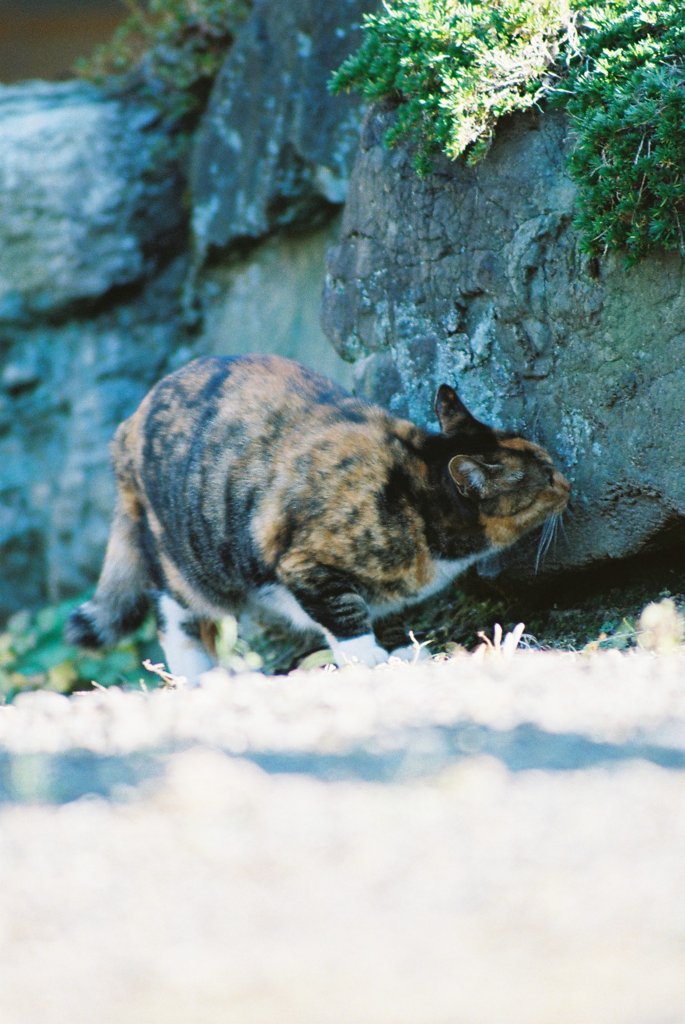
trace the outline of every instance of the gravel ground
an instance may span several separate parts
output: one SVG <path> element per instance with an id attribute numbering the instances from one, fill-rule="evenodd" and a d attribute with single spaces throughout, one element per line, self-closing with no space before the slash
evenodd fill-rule
<path id="1" fill-rule="evenodd" d="M 680 1024 L 685 1020 L 685 653 L 565 655 L 524 651 L 502 656 L 280 676 L 212 674 L 198 690 L 140 692 L 98 691 L 68 698 L 48 693 L 26 694 L 0 713 L 0 1022 L 16 1024 L 473 1024 Z"/>

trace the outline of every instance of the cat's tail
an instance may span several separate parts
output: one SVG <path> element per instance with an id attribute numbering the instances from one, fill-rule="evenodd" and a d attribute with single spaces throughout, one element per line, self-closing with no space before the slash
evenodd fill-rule
<path id="1" fill-rule="evenodd" d="M 139 542 L 139 524 L 136 517 L 128 513 L 124 507 L 124 500 L 120 498 L 113 520 L 101 575 L 93 599 L 81 605 L 70 614 L 65 627 L 65 639 L 69 643 L 88 648 L 97 648 L 110 645 L 142 624 L 148 609 L 147 579 Z"/>

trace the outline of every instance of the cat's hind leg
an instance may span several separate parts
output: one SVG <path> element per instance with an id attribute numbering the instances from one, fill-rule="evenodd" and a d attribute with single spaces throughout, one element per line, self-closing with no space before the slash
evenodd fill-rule
<path id="1" fill-rule="evenodd" d="M 120 497 L 113 519 L 101 575 L 93 599 L 81 605 L 71 613 L 65 628 L 65 637 L 68 642 L 82 647 L 95 648 L 112 644 L 141 624 L 149 607 L 147 595 L 147 576 L 140 547 L 140 520 L 128 511 Z"/>
<path id="2" fill-rule="evenodd" d="M 200 675 L 216 666 L 202 641 L 200 621 L 195 614 L 185 608 L 167 593 L 162 593 L 157 600 L 157 613 L 160 644 L 164 653 L 168 671 L 174 676 L 184 678 L 188 685 L 197 685 Z"/>

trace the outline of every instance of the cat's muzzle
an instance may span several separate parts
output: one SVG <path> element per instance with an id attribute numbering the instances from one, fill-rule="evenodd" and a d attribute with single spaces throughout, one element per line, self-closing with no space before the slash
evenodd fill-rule
<path id="1" fill-rule="evenodd" d="M 555 470 L 551 487 L 551 497 L 555 502 L 555 506 L 553 509 L 553 514 L 562 513 L 568 504 L 571 488 L 569 481 L 559 472 Z"/>

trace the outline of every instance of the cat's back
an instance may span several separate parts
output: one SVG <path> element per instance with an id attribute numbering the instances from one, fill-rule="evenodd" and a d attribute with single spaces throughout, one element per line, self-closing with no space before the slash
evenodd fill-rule
<path id="1" fill-rule="evenodd" d="M 344 418 L 344 408 L 361 404 L 341 388 L 325 378 L 293 361 L 281 356 L 254 356 L 236 357 L 202 357 L 167 375 L 152 388 L 134 414 L 119 427 L 114 442 L 114 459 L 131 458 L 139 465 L 144 461 L 171 464 L 176 460 L 191 457 L 200 447 L 209 448 L 214 442 L 224 445 L 231 440 L 245 442 L 270 435 L 274 438 L 290 429 L 302 429 L 302 422 L 329 418 L 336 408 Z"/>
<path id="2" fill-rule="evenodd" d="M 157 431 L 168 437 L 179 431 L 187 438 L 189 430 L 218 428 L 238 417 L 245 429 L 252 433 L 261 431 L 265 424 L 265 417 L 277 411 L 288 420 L 297 418 L 306 410 L 312 412 L 322 405 L 335 405 L 356 400 L 343 389 L 324 377 L 291 360 L 277 356 L 246 355 L 237 357 L 219 356 L 198 358 L 163 378 L 152 388 L 131 420 L 132 425 L 150 435 Z"/>
<path id="3" fill-rule="evenodd" d="M 219 498 L 211 494 L 230 478 L 241 491 L 241 477 L 254 493 L 269 484 L 279 467 L 303 467 L 313 449 L 345 452 L 348 447 L 368 446 L 373 441 L 381 447 L 392 419 L 381 408 L 359 400 L 328 379 L 291 360 L 277 356 L 250 355 L 237 357 L 201 357 L 163 378 L 147 395 L 135 413 L 118 428 L 113 445 L 114 466 L 120 479 L 129 478 L 159 510 L 172 506 Z"/>

